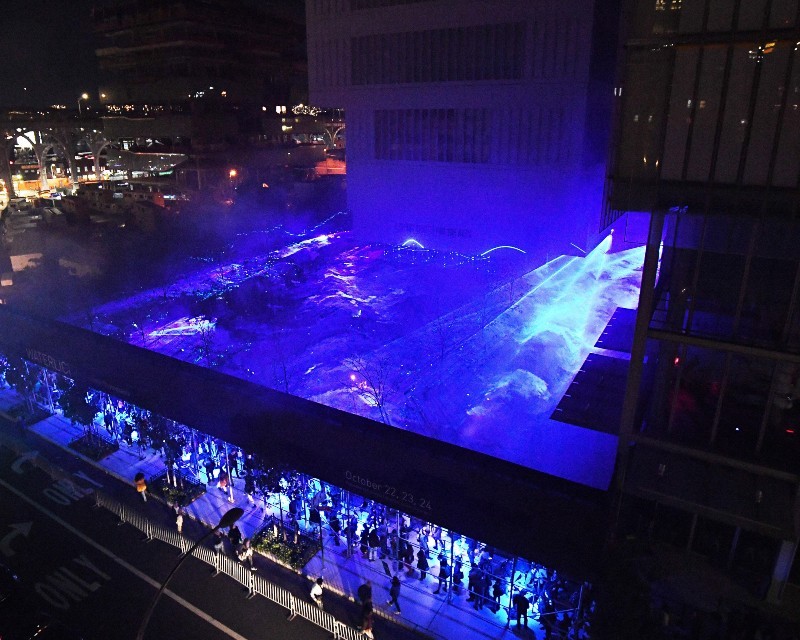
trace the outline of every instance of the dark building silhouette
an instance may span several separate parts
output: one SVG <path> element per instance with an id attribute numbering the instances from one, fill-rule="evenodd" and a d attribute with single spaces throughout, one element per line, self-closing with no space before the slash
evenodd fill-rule
<path id="1" fill-rule="evenodd" d="M 692 551 L 733 574 L 757 596 L 779 601 L 790 578 L 798 584 L 797 542 L 800 519 L 800 226 L 798 215 L 800 167 L 800 62 L 798 2 L 790 1 L 633 0 L 628 6 L 626 59 L 617 89 L 619 117 L 614 160 L 610 169 L 608 221 L 634 210 L 652 214 L 636 333 L 621 428 L 618 485 L 622 492 L 619 533 L 649 536 Z"/>
<path id="2" fill-rule="evenodd" d="M 304 26 L 297 21 L 264 13 L 237 0 L 206 0 L 190 2 L 185 0 L 120 0 L 94 9 L 98 62 L 103 77 L 100 88 L 101 102 L 113 104 L 181 104 L 192 98 L 212 98 L 238 104 L 273 107 L 302 100 L 305 92 Z"/>

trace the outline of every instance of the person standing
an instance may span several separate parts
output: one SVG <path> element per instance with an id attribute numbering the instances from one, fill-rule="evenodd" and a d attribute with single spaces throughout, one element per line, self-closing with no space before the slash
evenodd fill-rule
<path id="1" fill-rule="evenodd" d="M 242 542 L 242 535 L 240 531 L 234 523 L 230 528 L 228 534 L 229 539 L 234 549 L 237 549 Z"/>
<path id="2" fill-rule="evenodd" d="M 135 475 L 134 481 L 136 489 L 139 494 L 142 498 L 145 503 L 147 500 L 147 484 L 145 478 L 144 473 L 140 472 Z"/>
<path id="3" fill-rule="evenodd" d="M 215 552 L 219 554 L 223 552 L 224 544 L 223 533 L 218 530 L 214 532 L 215 540 L 213 546 Z"/>
<path id="4" fill-rule="evenodd" d="M 443 586 L 446 593 L 448 590 L 448 580 L 451 574 L 451 569 L 445 557 L 441 557 L 438 575 L 438 584 L 437 589 L 434 591 L 435 595 L 439 593 Z"/>
<path id="5" fill-rule="evenodd" d="M 420 572 L 420 576 L 419 580 L 424 581 L 429 567 L 427 555 L 422 549 L 419 549 L 417 553 L 417 567 Z"/>
<path id="6" fill-rule="evenodd" d="M 516 611 L 517 627 L 519 627 L 522 619 L 524 618 L 524 624 L 527 629 L 528 625 L 528 612 L 530 605 L 529 601 L 525 596 L 524 592 L 520 591 L 514 595 L 513 601 Z"/>
<path id="7" fill-rule="evenodd" d="M 321 610 L 323 607 L 323 577 L 318 577 L 311 589 L 310 594 L 312 599 L 317 605 Z"/>
<path id="8" fill-rule="evenodd" d="M 245 493 L 247 494 L 248 501 L 253 505 L 255 501 L 253 495 L 255 491 L 255 481 L 253 476 L 249 469 L 246 472 L 244 486 Z"/>
<path id="9" fill-rule="evenodd" d="M 400 614 L 401 612 L 398 599 L 399 597 L 401 586 L 401 582 L 396 574 L 392 579 L 389 591 L 390 599 L 386 604 L 395 606 L 397 614 Z"/>
<path id="10" fill-rule="evenodd" d="M 372 587 L 370 581 L 366 581 L 366 582 L 359 586 L 357 590 L 357 596 L 359 601 L 362 605 L 368 601 L 372 602 Z"/>
<path id="11" fill-rule="evenodd" d="M 372 628 L 373 610 L 373 604 L 371 598 L 362 602 L 361 609 L 361 621 L 359 629 L 365 632 L 371 632 Z"/>
<path id="12" fill-rule="evenodd" d="M 250 538 L 245 538 L 238 553 L 238 558 L 243 564 L 248 565 L 251 571 L 257 571 L 254 565 L 254 561 L 253 557 L 254 553 L 251 544 Z"/>
<path id="13" fill-rule="evenodd" d="M 176 524 L 178 533 L 182 535 L 182 529 L 184 520 L 183 509 L 179 506 L 176 511 Z"/>

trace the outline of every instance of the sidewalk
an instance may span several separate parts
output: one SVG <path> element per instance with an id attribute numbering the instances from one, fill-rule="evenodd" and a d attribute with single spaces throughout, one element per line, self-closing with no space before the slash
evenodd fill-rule
<path id="1" fill-rule="evenodd" d="M 483 640 L 508 637 L 544 639 L 544 632 L 533 616 L 523 633 L 515 633 L 515 620 L 507 629 L 507 618 L 504 608 L 495 614 L 486 608 L 476 611 L 463 588 L 460 594 L 434 593 L 438 580 L 428 575 L 425 581 L 399 574 L 403 584 L 400 597 L 401 615 L 396 614 L 393 607 L 387 607 L 389 580 L 381 560 L 368 561 L 355 549 L 348 557 L 345 544 L 337 546 L 326 534 L 323 549 L 302 570 L 303 579 L 293 574 L 291 569 L 261 557 L 257 565 L 267 578 L 306 596 L 312 580 L 323 575 L 326 590 L 354 602 L 358 586 L 369 580 L 373 586 L 373 598 L 376 614 L 387 621 L 383 623 L 435 638 L 467 640 Z M 187 525 L 191 525 L 191 518 L 208 526 L 215 526 L 223 514 L 235 505 L 246 511 L 237 524 L 244 537 L 251 537 L 264 526 L 277 507 L 258 500 L 252 504 L 243 490 L 243 479 L 233 477 L 232 503 L 227 492 L 220 491 L 214 483 L 208 485 L 206 493 L 186 507 Z M 133 477 L 141 471 L 148 478 L 156 477 L 166 471 L 161 454 L 151 449 L 140 450 L 138 446 L 130 447 L 123 443 L 117 451 L 98 462 L 82 459 L 131 486 L 131 496 L 136 498 L 133 488 Z M 27 427 L 27 431 L 65 450 L 76 457 L 82 457 L 66 445 L 83 434 L 82 428 L 71 424 L 58 413 Z M 0 390 L 0 413 L 22 401 L 11 389 Z M 357 623 L 357 605 L 343 607 L 340 619 L 350 624 Z M 163 519 L 171 518 L 171 510 L 164 509 Z M 396 634 L 376 633 L 377 638 Z"/>

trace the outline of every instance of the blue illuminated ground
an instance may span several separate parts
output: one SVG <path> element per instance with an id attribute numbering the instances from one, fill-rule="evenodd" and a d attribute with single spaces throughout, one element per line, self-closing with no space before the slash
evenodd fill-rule
<path id="1" fill-rule="evenodd" d="M 227 254 L 245 257 L 201 268 L 165 289 L 143 293 L 97 309 L 106 333 L 124 335 L 134 344 L 221 370 L 299 396 L 599 488 L 608 488 L 616 450 L 616 436 L 551 420 L 551 414 L 617 307 L 637 307 L 644 247 L 613 250 L 610 236 L 586 257 L 562 256 L 534 269 L 513 248 L 493 252 L 488 260 L 426 251 L 412 244 L 404 248 L 356 245 L 348 232 L 318 232 L 306 238 L 288 238 L 279 248 L 261 253 L 252 251 L 252 238 L 245 238 Z"/>

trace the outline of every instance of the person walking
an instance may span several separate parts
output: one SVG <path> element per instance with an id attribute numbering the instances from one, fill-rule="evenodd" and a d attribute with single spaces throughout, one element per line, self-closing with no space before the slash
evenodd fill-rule
<path id="1" fill-rule="evenodd" d="M 318 577 L 311 589 L 310 594 L 312 599 L 317 605 L 321 610 L 323 607 L 323 577 Z"/>
<path id="2" fill-rule="evenodd" d="M 399 578 L 396 574 L 392 579 L 389 591 L 390 599 L 386 604 L 395 606 L 397 614 L 401 614 L 401 611 L 398 600 L 401 588 L 401 583 Z"/>
<path id="3" fill-rule="evenodd" d="M 176 510 L 176 524 L 178 533 L 182 535 L 182 530 L 184 519 L 183 509 L 179 505 Z"/>
<path id="4" fill-rule="evenodd" d="M 136 489 L 139 494 L 142 498 L 145 503 L 147 500 L 147 485 L 144 473 L 140 472 L 135 475 L 134 481 Z"/>

